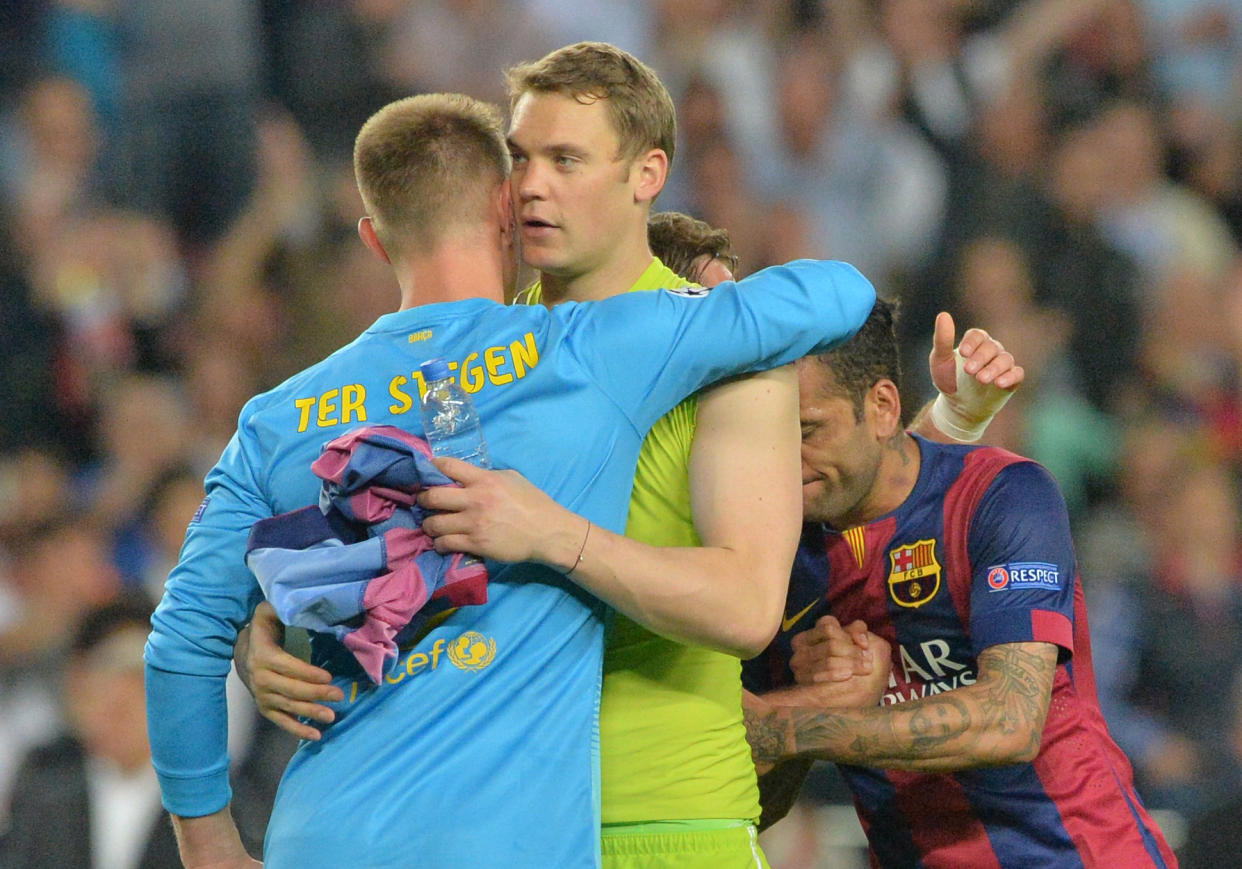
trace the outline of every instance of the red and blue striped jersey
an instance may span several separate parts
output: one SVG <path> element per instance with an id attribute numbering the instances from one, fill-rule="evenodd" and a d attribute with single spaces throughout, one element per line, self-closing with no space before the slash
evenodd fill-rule
<path id="1" fill-rule="evenodd" d="M 893 671 L 883 704 L 902 703 L 974 683 L 979 652 L 995 644 L 1051 642 L 1062 649 L 1039 754 L 1031 763 L 930 774 L 841 765 L 870 843 L 873 863 L 884 867 L 1009 867 L 1176 866 L 1175 858 L 1135 792 L 1130 764 L 1110 737 L 1096 697 L 1085 608 L 1063 499 L 1050 473 L 1035 463 L 994 447 L 943 446 L 918 438 L 923 463 L 913 492 L 895 512 L 841 533 L 816 525 L 805 526 L 791 581 L 783 629 L 765 653 L 745 666 L 747 689 L 760 692 L 792 683 L 790 639 L 828 613 L 847 624 L 859 618 L 892 645 Z"/>

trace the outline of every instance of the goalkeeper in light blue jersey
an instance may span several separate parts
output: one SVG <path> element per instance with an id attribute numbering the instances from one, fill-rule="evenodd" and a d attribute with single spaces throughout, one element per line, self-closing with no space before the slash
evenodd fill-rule
<path id="1" fill-rule="evenodd" d="M 359 233 L 370 249 L 393 266 L 401 288 L 401 310 L 383 317 L 351 344 L 245 405 L 234 437 L 206 481 L 207 492 L 155 616 L 146 652 L 149 727 L 153 759 L 187 866 L 251 867 L 228 812 L 224 685 L 235 638 L 262 596 L 242 558 L 253 522 L 316 502 L 319 482 L 309 469 L 324 443 L 356 426 L 391 424 L 420 435 L 418 364 L 431 357 L 447 357 L 478 406 L 495 465 L 518 470 L 564 505 L 610 531 L 622 531 L 639 445 L 650 425 L 685 396 L 727 375 L 777 366 L 838 344 L 859 328 L 875 300 L 872 286 L 849 265 L 804 261 L 770 269 L 704 296 L 696 292 L 633 293 L 596 303 L 506 308 L 501 294 L 514 269 L 507 150 L 495 108 L 455 95 L 425 95 L 392 103 L 366 122 L 355 146 L 355 166 L 367 213 Z M 598 706 L 605 606 L 555 570 L 532 564 L 493 564 L 487 604 L 457 610 L 399 656 L 379 687 L 370 687 L 327 635 L 312 637 L 315 659 L 335 674 L 346 696 L 321 741 L 301 745 L 281 782 L 264 847 L 267 867 L 595 867 L 599 862 Z"/>

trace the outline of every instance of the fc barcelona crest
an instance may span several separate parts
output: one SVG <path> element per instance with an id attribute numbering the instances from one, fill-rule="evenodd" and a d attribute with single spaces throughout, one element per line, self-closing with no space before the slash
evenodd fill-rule
<path id="1" fill-rule="evenodd" d="M 889 552 L 891 567 L 888 582 L 890 595 L 897 604 L 904 607 L 918 607 L 930 601 L 940 589 L 941 567 L 935 556 L 935 539 L 927 539 L 896 547 Z"/>

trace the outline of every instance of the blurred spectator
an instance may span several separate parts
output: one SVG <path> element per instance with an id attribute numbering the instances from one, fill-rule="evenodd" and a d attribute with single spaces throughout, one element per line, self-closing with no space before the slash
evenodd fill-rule
<path id="1" fill-rule="evenodd" d="M 109 385 L 105 393 L 101 413 L 100 438 L 102 457 L 93 479 L 92 509 L 95 516 L 110 529 L 119 527 L 138 516 L 143 497 L 163 474 L 188 462 L 193 444 L 187 404 L 180 383 L 170 378 L 153 375 L 127 374 Z"/>
<path id="2" fill-rule="evenodd" d="M 86 612 L 112 599 L 120 587 L 120 578 L 109 558 L 109 545 L 104 535 L 84 520 L 60 515 L 42 524 L 27 526 L 22 537 L 10 547 L 11 563 L 1 586 L 7 586 L 8 614 L 0 622 L 0 829 L 8 812 L 14 767 L 26 748 L 46 738 L 60 720 L 57 700 L 62 658 L 76 624 Z"/>
<path id="3" fill-rule="evenodd" d="M 1221 734 L 1229 732 L 1233 711 L 1227 687 L 1242 671 L 1242 533 L 1237 487 L 1226 468 L 1201 460 L 1172 464 L 1167 446 L 1158 453 L 1167 459 L 1156 466 L 1161 483 L 1136 528 L 1142 536 L 1129 538 L 1131 547 L 1142 540 L 1151 548 L 1147 564 L 1128 559 L 1139 574 L 1111 579 L 1101 575 L 1100 586 L 1090 593 L 1101 605 L 1093 622 L 1104 628 L 1096 646 L 1096 659 L 1103 665 L 1098 675 L 1106 717 L 1120 744 L 1132 756 L 1144 794 L 1153 804 L 1172 807 L 1192 817 L 1233 787 L 1231 767 L 1216 760 Z"/>
<path id="4" fill-rule="evenodd" d="M 52 741 L 29 751 L 16 776 L 10 828 L 0 847 L 6 867 L 63 867 L 131 869 L 171 869 L 180 865 L 173 830 L 164 816 L 146 734 L 142 654 L 149 628 L 151 606 L 142 598 L 122 598 L 86 613 L 70 645 L 63 694 L 68 729 Z"/>
<path id="5" fill-rule="evenodd" d="M 1111 105 L 1092 125 L 1099 136 L 1098 145 L 1111 168 L 1099 220 L 1105 234 L 1116 246 L 1130 254 L 1146 272 L 1158 278 L 1168 272 L 1197 269 L 1210 279 L 1221 279 L 1237 251 L 1227 226 L 1206 200 L 1164 176 L 1165 157 L 1157 118 L 1151 106 L 1128 100 Z"/>
<path id="6" fill-rule="evenodd" d="M 187 279 L 170 227 L 136 214 L 107 210 L 65 216 L 30 255 L 30 270 L 37 302 L 62 324 L 63 334 L 59 352 L 58 400 L 80 418 L 95 410 L 93 395 L 114 376 L 135 368 L 155 370 L 168 366 L 167 348 L 161 342 L 161 328 L 172 320 L 187 290 Z"/>
<path id="7" fill-rule="evenodd" d="M 1185 843 L 1178 854 L 1181 869 L 1215 869 L 1233 864 L 1242 852 L 1242 826 L 1237 822 L 1242 815 L 1242 677 L 1233 684 L 1231 693 L 1233 714 L 1231 726 L 1223 736 L 1227 756 L 1221 759 L 1230 767 L 1233 785 L 1228 797 L 1195 820 L 1188 827 Z"/>
<path id="8" fill-rule="evenodd" d="M 11 584 L 17 595 L 17 615 L 0 638 L 0 668 L 41 667 L 60 652 L 80 615 L 92 607 L 108 600 L 120 589 L 120 578 L 110 559 L 108 546 L 102 533 L 82 518 L 61 514 L 41 525 L 28 527 L 25 534 L 12 548 Z"/>
<path id="9" fill-rule="evenodd" d="M 76 513 L 82 506 L 77 500 L 76 489 L 72 484 L 70 467 L 45 448 L 28 447 L 12 451 L 0 460 L 0 553 L 8 551 L 26 538 L 32 528 L 39 528 L 62 516 L 67 511 Z"/>
<path id="10" fill-rule="evenodd" d="M 959 319 L 1003 337 L 1005 346 L 1023 365 L 1027 373 L 1023 388 L 1014 396 L 1013 407 L 990 428 L 988 442 L 1023 451 L 1049 469 L 1058 480 L 1072 517 L 1082 515 L 1094 483 L 1112 475 L 1117 447 L 1112 421 L 1086 402 L 1077 385 L 1077 372 L 1068 350 L 1073 326 L 1068 313 L 1037 303 L 1033 265 L 1015 241 L 998 237 L 981 237 L 967 244 L 962 250 L 957 285 Z"/>
<path id="11" fill-rule="evenodd" d="M 1036 239 L 1035 266 L 1039 300 L 1068 314 L 1074 326 L 1070 341 L 1076 383 L 1096 408 L 1110 411 L 1118 388 L 1134 371 L 1138 346 L 1134 338 L 1140 330 L 1139 298 L 1141 273 L 1136 262 L 1104 238 L 1096 218 L 1104 204 L 1113 159 L 1090 129 L 1077 129 L 1065 132 L 1051 151 L 1046 186 L 1054 211 Z M 1102 340 L 1102 329 L 1109 336 Z"/>
<path id="12" fill-rule="evenodd" d="M 1222 106 L 1233 105 L 1236 112 L 1237 88 L 1242 76 L 1242 4 L 1234 0 L 1139 0 L 1138 4 L 1144 16 L 1155 59 L 1154 67 L 1164 91 L 1177 101 Z"/>
<path id="13" fill-rule="evenodd" d="M 1045 86 L 1053 123 L 1059 128 L 1076 126 L 1099 114 L 1107 105 L 1118 100 L 1132 100 L 1151 104 L 1161 96 L 1151 70 L 1152 52 L 1145 33 L 1146 23 L 1139 0 L 1105 0 L 1097 4 L 1097 12 L 1071 33 L 1062 49 L 1054 54 L 1044 72 Z"/>
<path id="14" fill-rule="evenodd" d="M 780 58 L 771 110 L 775 112 L 763 142 L 746 142 L 745 171 L 733 184 L 753 179 L 761 196 L 804 212 L 810 230 L 813 255 L 843 259 L 856 265 L 883 286 L 894 276 L 922 264 L 936 238 L 945 192 L 944 169 L 934 153 L 909 130 L 894 121 L 868 118 L 844 97 L 839 65 L 812 34 L 795 41 Z"/>
<path id="15" fill-rule="evenodd" d="M 200 478 L 218 459 L 235 430 L 238 416 L 245 402 L 261 391 L 259 377 L 242 352 L 236 348 L 203 339 L 192 343 L 186 351 L 184 386 L 192 407 L 191 415 L 194 420 L 192 449 L 185 456 Z"/>
<path id="16" fill-rule="evenodd" d="M 303 2 L 299 0 L 261 0 L 267 87 L 272 97 L 292 114 L 318 157 L 326 161 L 350 156 L 355 134 L 372 112 L 400 95 L 383 82 L 378 55 L 389 22 L 403 4 L 385 0 L 349 0 L 345 2 Z"/>
<path id="17" fill-rule="evenodd" d="M 116 30 L 113 12 L 118 0 L 50 0 L 46 13 L 44 38 L 47 44 L 48 64 L 51 69 L 81 84 L 90 95 L 91 101 L 105 134 L 115 134 L 119 117 L 121 84 L 119 67 L 120 35 Z"/>
<path id="18" fill-rule="evenodd" d="M 100 133 L 89 95 L 82 85 L 67 77 L 43 77 L 32 82 L 24 92 L 12 123 L 12 135 L 7 137 L 0 160 L 0 180 L 7 198 L 12 201 L 15 236 L 20 248 L 34 256 L 62 229 L 62 224 L 96 207 L 99 203 L 98 168 Z"/>
<path id="19" fill-rule="evenodd" d="M 170 467 L 155 480 L 145 494 L 138 512 L 132 519 L 117 530 L 113 557 L 127 585 L 141 588 L 155 600 L 162 594 L 164 583 L 176 562 L 188 525 L 204 496 L 202 471 L 184 465 Z"/>
<path id="20" fill-rule="evenodd" d="M 510 66 L 535 59 L 557 47 L 516 0 L 424 0 L 418 3 L 390 4 L 395 10 L 380 55 L 381 73 L 397 92 L 410 93 L 455 91 L 503 104 L 506 92 L 502 72 Z"/>
<path id="21" fill-rule="evenodd" d="M 1171 154 L 1171 175 L 1208 200 L 1219 212 L 1231 230 L 1235 244 L 1242 244 L 1242 118 L 1222 107 L 1185 105 L 1172 107 L 1169 113 L 1168 126 Z"/>
<path id="22" fill-rule="evenodd" d="M 122 105 L 118 139 L 113 146 L 113 194 L 119 204 L 168 221 L 194 255 L 218 238 L 247 203 L 254 181 L 255 106 L 260 94 L 260 19 L 255 5 L 245 0 L 215 0 L 209 3 L 186 3 L 181 0 L 124 0 L 113 8 L 121 38 Z"/>
<path id="23" fill-rule="evenodd" d="M 56 391 L 54 366 L 59 342 L 59 326 L 52 316 L 35 304 L 31 285 L 13 241 L 4 209 L 0 206 L 0 344 L 5 350 L 4 364 L 0 369 L 0 395 L 4 395 L 5 413 L 0 414 L 0 438 L 12 448 L 37 443 L 49 448 L 78 440 L 65 423 L 65 416 Z"/>

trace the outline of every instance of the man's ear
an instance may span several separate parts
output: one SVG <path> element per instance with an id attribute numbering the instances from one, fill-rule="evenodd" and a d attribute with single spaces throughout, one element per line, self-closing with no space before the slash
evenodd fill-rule
<path id="1" fill-rule="evenodd" d="M 901 431 L 901 411 L 900 395 L 897 387 L 890 379 L 881 379 L 871 386 L 866 397 L 867 409 L 877 440 L 887 440 Z"/>
<path id="2" fill-rule="evenodd" d="M 371 217 L 365 216 L 358 221 L 358 235 L 369 250 L 376 256 L 385 263 L 391 265 L 391 260 L 376 232 Z"/>
<path id="3" fill-rule="evenodd" d="M 496 209 L 502 238 L 510 244 L 515 240 L 517 232 L 516 215 L 513 205 L 511 190 L 511 183 L 509 179 L 505 179 L 496 189 L 494 193 L 494 205 Z"/>
<path id="4" fill-rule="evenodd" d="M 669 159 L 667 155 L 662 149 L 655 148 L 648 151 L 636 161 L 637 183 L 634 194 L 636 202 L 649 203 L 654 200 L 663 188 L 667 180 L 669 169 Z"/>

